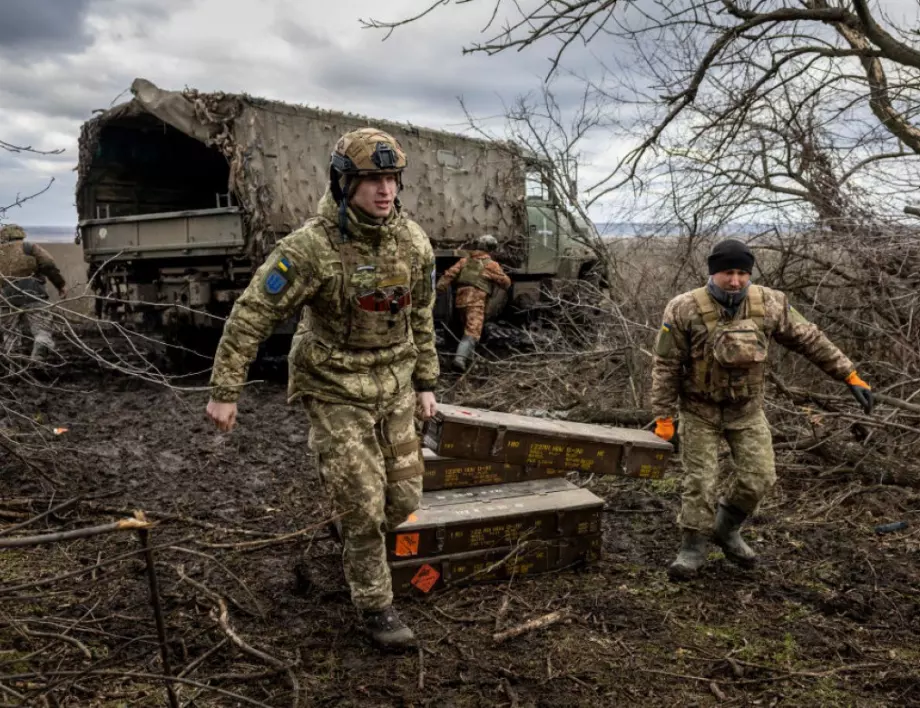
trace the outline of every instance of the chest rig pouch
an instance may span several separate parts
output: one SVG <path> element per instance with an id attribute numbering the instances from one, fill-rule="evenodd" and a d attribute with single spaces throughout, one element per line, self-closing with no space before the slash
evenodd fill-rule
<path id="1" fill-rule="evenodd" d="M 408 237 L 396 229 L 397 252 L 369 256 L 360 254 L 352 241 L 340 244 L 340 254 L 343 268 L 342 295 L 345 316 L 343 346 L 347 348 L 365 349 L 390 347 L 407 341 L 410 335 L 411 289 L 411 257 Z"/>
<path id="2" fill-rule="evenodd" d="M 759 286 L 751 286 L 748 291 L 745 318 L 726 320 L 721 317 L 721 310 L 711 299 L 705 287 L 696 289 L 693 293 L 700 314 L 708 332 L 702 360 L 695 362 L 695 377 L 698 390 L 705 392 L 716 402 L 749 399 L 763 391 L 769 340 L 764 327 L 765 313 L 763 291 Z"/>
<path id="3" fill-rule="evenodd" d="M 458 286 L 462 287 L 464 286 L 473 287 L 487 293 L 491 292 L 491 282 L 484 275 L 485 268 L 490 259 L 479 259 L 469 258 L 460 273 L 456 281 Z"/>

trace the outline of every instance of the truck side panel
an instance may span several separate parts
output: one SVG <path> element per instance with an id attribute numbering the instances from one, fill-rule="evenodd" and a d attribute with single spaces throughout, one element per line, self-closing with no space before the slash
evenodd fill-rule
<path id="1" fill-rule="evenodd" d="M 524 238 L 526 229 L 523 201 L 523 175 L 521 161 L 510 152 L 483 142 L 428 130 L 414 130 L 387 121 L 372 121 L 374 125 L 391 132 L 402 145 L 409 159 L 400 199 L 406 214 L 418 222 L 438 248 L 457 247 L 483 233 L 492 233 L 501 240 Z M 292 109 L 284 105 L 272 104 L 266 107 L 248 104 L 234 124 L 235 142 L 251 151 L 248 156 L 250 179 L 263 177 L 269 188 L 269 220 L 275 232 L 284 233 L 297 228 L 313 213 L 328 181 L 329 157 L 340 134 L 369 124 L 368 120 L 354 116 L 330 114 L 309 108 Z"/>

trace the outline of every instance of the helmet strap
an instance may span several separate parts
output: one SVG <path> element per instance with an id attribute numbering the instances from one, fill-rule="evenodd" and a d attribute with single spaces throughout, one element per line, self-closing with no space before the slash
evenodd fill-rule
<path id="1" fill-rule="evenodd" d="M 347 241 L 350 235 L 347 226 L 347 208 L 348 196 L 351 185 L 351 175 L 340 173 L 334 166 L 330 166 L 330 189 L 334 200 L 338 206 L 338 226 L 343 242 Z M 339 179 L 343 177 L 343 182 L 341 185 Z"/>

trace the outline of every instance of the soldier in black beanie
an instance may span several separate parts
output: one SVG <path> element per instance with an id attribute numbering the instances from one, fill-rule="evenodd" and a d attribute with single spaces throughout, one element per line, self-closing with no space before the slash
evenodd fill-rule
<path id="1" fill-rule="evenodd" d="M 830 376 L 847 385 L 867 415 L 873 409 L 873 390 L 856 374 L 855 365 L 817 328 L 791 306 L 785 293 L 750 283 L 755 258 L 747 244 L 728 238 L 715 245 L 708 258 L 709 284 L 674 298 L 666 308 L 655 351 L 651 403 L 656 419 L 656 434 L 669 441 L 675 433 L 674 419 L 678 414 L 682 461 L 684 469 L 682 503 L 677 521 L 682 530 L 681 550 L 667 571 L 674 581 L 693 578 L 706 561 L 710 540 L 720 547 L 729 561 L 749 569 L 756 564 L 756 554 L 740 535 L 741 524 L 750 516 L 777 479 L 770 429 L 763 411 L 764 385 L 769 345 L 774 341 L 803 355 Z M 719 479 L 718 451 L 722 438 L 729 444 L 738 473 L 724 499 L 716 499 Z"/>
<path id="2" fill-rule="evenodd" d="M 710 275 L 729 270 L 740 270 L 749 274 L 753 272 L 755 260 L 754 254 L 746 244 L 736 239 L 726 239 L 714 245 L 708 258 L 708 270 Z"/>

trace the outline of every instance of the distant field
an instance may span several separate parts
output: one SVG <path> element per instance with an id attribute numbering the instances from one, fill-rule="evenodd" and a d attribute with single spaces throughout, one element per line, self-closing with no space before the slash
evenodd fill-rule
<path id="1" fill-rule="evenodd" d="M 75 227 L 71 226 L 34 226 L 22 225 L 30 240 L 40 243 L 68 243 L 73 244 L 75 235 Z"/>

